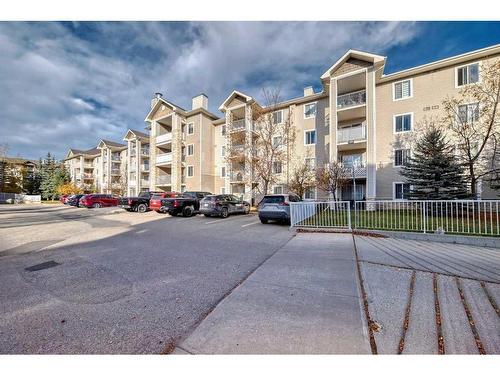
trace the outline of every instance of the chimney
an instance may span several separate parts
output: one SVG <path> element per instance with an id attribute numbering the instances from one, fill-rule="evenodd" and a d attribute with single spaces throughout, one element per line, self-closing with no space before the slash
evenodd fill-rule
<path id="1" fill-rule="evenodd" d="M 192 98 L 192 110 L 199 109 L 197 108 L 202 108 L 206 110 L 208 110 L 208 97 L 204 94 L 203 93 Z"/>
<path id="2" fill-rule="evenodd" d="M 312 86 L 309 86 L 304 88 L 304 97 L 306 97 L 314 94 L 314 90 Z"/>
<path id="3" fill-rule="evenodd" d="M 156 94 L 155 92 L 153 99 L 151 101 L 151 108 L 153 108 L 158 101 L 158 100 L 162 98 L 163 94 L 159 92 L 157 92 Z"/>

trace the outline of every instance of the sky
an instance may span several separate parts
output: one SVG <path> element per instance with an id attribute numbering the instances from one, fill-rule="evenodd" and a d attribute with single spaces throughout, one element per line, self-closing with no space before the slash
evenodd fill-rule
<path id="1" fill-rule="evenodd" d="M 58 158 L 64 158 L 69 148 L 84 149 L 95 147 L 101 138 L 121 142 L 128 128 L 144 131 L 144 120 L 150 108 L 150 101 L 156 91 L 163 93 L 164 98 L 186 109 L 191 109 L 191 97 L 204 93 L 209 97 L 209 110 L 220 117 L 219 106 L 234 88 L 260 100 L 263 88 L 280 88 L 283 100 L 303 95 L 303 88 L 312 85 L 316 91 L 321 91 L 320 76 L 350 48 L 387 56 L 386 74 L 469 51 L 500 43 L 500 22 L 96 22 L 0 22 L 0 145 L 8 144 L 8 155 L 36 159 L 50 152 Z"/>

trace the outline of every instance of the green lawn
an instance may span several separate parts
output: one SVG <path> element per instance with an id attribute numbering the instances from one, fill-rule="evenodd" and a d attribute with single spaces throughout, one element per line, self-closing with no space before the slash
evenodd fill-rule
<path id="1" fill-rule="evenodd" d="M 495 212 L 490 216 L 483 213 L 474 215 L 460 212 L 449 213 L 446 215 L 439 215 L 429 212 L 424 218 L 421 211 L 417 210 L 382 210 L 372 211 L 360 210 L 356 212 L 353 209 L 350 213 L 351 225 L 353 229 L 385 230 L 419 232 L 423 232 L 432 233 L 441 227 L 447 234 L 470 234 L 496 236 L 500 235 L 500 220 Z M 347 210 L 336 210 L 325 209 L 296 224 L 296 226 L 303 227 L 349 227 L 349 215 Z"/>

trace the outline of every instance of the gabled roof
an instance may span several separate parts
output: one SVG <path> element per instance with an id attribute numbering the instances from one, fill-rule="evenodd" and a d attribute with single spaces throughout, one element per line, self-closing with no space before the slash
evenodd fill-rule
<path id="1" fill-rule="evenodd" d="M 233 91 L 224 101 L 219 108 L 220 111 L 222 111 L 226 109 L 226 105 L 230 103 L 234 97 L 239 96 L 244 98 L 247 103 L 252 102 L 253 100 L 253 98 L 240 92 L 241 91 L 234 90 Z"/>
<path id="2" fill-rule="evenodd" d="M 185 113 L 185 110 L 181 107 L 174 104 L 173 103 L 162 98 L 159 98 L 146 116 L 145 121 L 151 121 L 151 117 L 153 113 L 155 113 L 161 104 L 169 106 L 174 111 L 178 109 L 184 111 Z"/>
<path id="3" fill-rule="evenodd" d="M 75 157 L 79 155 L 83 155 L 96 156 L 100 154 L 101 152 L 99 149 L 94 147 L 88 150 L 81 150 L 70 148 L 67 154 L 66 155 L 65 159 L 67 159 Z"/>
<path id="4" fill-rule="evenodd" d="M 97 148 L 109 147 L 112 148 L 126 148 L 126 145 L 111 141 L 102 139 L 97 146 Z"/>
<path id="5" fill-rule="evenodd" d="M 124 140 L 127 140 L 129 136 L 134 136 L 138 138 L 149 139 L 149 134 L 132 129 L 128 129 L 128 130 L 124 138 Z"/>
<path id="6" fill-rule="evenodd" d="M 350 58 L 353 58 L 361 60 L 370 62 L 374 64 L 381 62 L 385 62 L 386 58 L 385 56 L 378 55 L 366 52 L 350 49 L 339 59 L 321 76 L 321 80 L 328 79 L 332 74 L 337 69 Z"/>

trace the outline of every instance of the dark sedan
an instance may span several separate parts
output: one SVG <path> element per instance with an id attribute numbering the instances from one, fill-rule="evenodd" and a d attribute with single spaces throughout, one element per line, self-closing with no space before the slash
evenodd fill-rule
<path id="1" fill-rule="evenodd" d="M 200 213 L 204 214 L 207 217 L 213 216 L 217 216 L 225 218 L 232 214 L 238 214 L 236 213 L 247 214 L 250 212 L 250 204 L 247 202 L 240 199 L 233 195 L 225 194 L 219 195 L 211 195 L 206 197 L 201 200 L 200 205 Z"/>
<path id="2" fill-rule="evenodd" d="M 67 198 L 66 200 L 66 204 L 71 206 L 80 207 L 79 200 L 80 202 L 80 198 L 84 196 L 83 194 L 75 194 L 77 195 L 72 195 Z"/>

